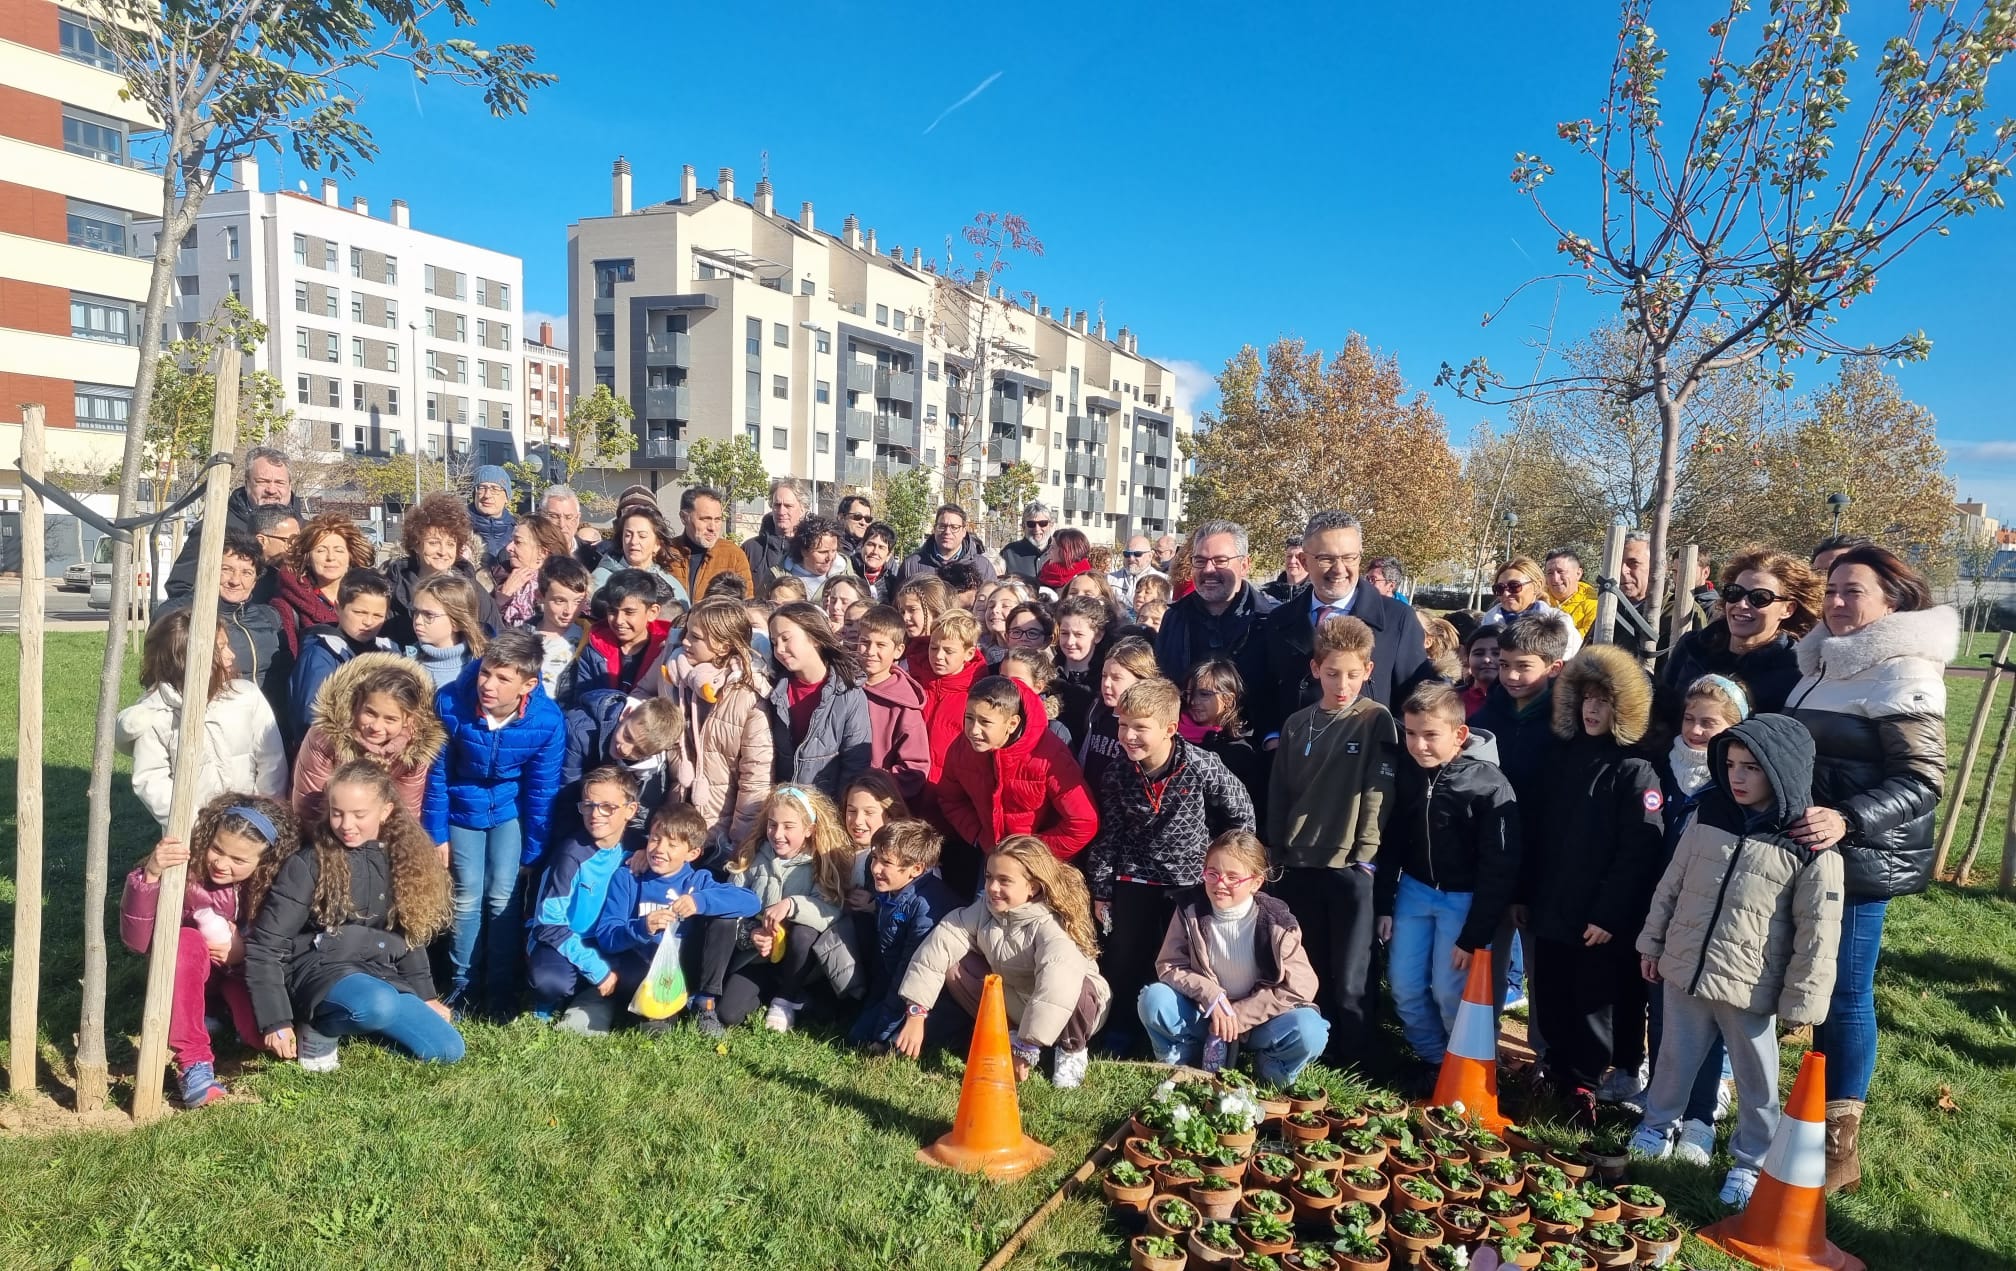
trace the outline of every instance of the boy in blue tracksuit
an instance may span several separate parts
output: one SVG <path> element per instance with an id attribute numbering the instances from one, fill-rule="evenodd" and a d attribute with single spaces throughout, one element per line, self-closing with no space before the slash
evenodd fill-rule
<path id="1" fill-rule="evenodd" d="M 609 961 L 589 938 L 602 912 L 611 877 L 623 870 L 625 830 L 639 798 L 636 778 L 619 767 L 605 766 L 590 771 L 579 784 L 580 829 L 548 852 L 548 861 L 534 904 L 528 954 L 528 976 L 534 993 L 535 1013 L 550 1014 L 558 1005 L 565 1004 L 556 1026 L 564 1031 L 589 1035 L 606 1034 L 616 1014 L 618 977 Z"/>
<path id="2" fill-rule="evenodd" d="M 719 880 L 693 863 L 704 849 L 710 831 L 706 819 L 689 805 L 666 805 L 653 816 L 646 844 L 647 872 L 639 876 L 619 867 L 613 874 L 591 939 L 615 969 L 618 999 L 626 1002 L 646 974 L 666 931 L 681 938 L 680 962 L 687 976 L 693 1019 L 704 1034 L 717 1037 L 726 1031 L 714 1009 L 727 977 L 739 919 L 755 917 L 761 905 L 755 891 Z M 649 1032 L 668 1028 L 671 1020 L 646 1020 L 644 1026 Z"/>
<path id="3" fill-rule="evenodd" d="M 937 831 L 919 820 L 900 820 L 883 825 L 872 837 L 866 872 L 874 893 L 874 909 L 858 916 L 864 925 L 872 921 L 872 939 L 866 931 L 860 944 L 865 953 L 866 989 L 862 1011 L 850 1032 L 850 1042 L 883 1052 L 905 1021 L 908 1005 L 897 991 L 912 957 L 941 918 L 963 904 L 947 883 L 930 871 L 936 864 L 943 844 Z"/>
<path id="4" fill-rule="evenodd" d="M 421 820 L 426 833 L 449 850 L 454 916 L 449 947 L 452 1007 L 483 1009 L 503 1019 L 516 1014 L 522 981 L 520 964 L 524 953 L 523 895 L 517 884 L 521 868 L 538 864 L 546 848 L 553 804 L 559 792 L 565 728 L 561 712 L 540 685 L 541 644 L 534 633 L 519 627 L 501 632 L 454 682 L 436 693 L 436 710 L 447 739 L 430 770 Z"/>

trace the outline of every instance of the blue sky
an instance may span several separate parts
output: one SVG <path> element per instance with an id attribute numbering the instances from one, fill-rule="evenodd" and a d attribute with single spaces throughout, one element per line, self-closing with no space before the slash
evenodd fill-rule
<path id="1" fill-rule="evenodd" d="M 979 209 L 1025 215 L 1049 249 L 1005 280 L 1056 307 L 1090 308 L 1140 332 L 1143 352 L 1178 365 L 1201 396 L 1231 353 L 1290 333 L 1332 349 L 1353 329 L 1398 358 L 1411 384 L 1429 388 L 1439 364 L 1483 353 L 1507 373 L 1531 364 L 1522 343 L 1548 318 L 1551 290 L 1486 331 L 1478 321 L 1511 287 L 1555 264 L 1549 233 L 1506 179 L 1515 150 L 1542 151 L 1562 169 L 1550 189 L 1558 211 L 1574 205 L 1576 170 L 1553 124 L 1594 113 L 1609 65 L 1617 10 L 1612 0 L 1566 0 L 1559 4 L 1138 6 L 1032 3 L 1000 8 L 860 3 L 682 6 L 626 0 L 499 1 L 476 33 L 483 42 L 530 42 L 562 82 L 537 95 L 529 117 L 492 121 L 472 95 L 444 86 L 416 94 L 402 76 L 365 84 L 363 111 L 385 151 L 352 185 L 379 207 L 404 196 L 418 226 L 523 256 L 528 309 L 564 312 L 566 224 L 608 210 L 610 162 L 628 155 L 640 203 L 676 196 L 680 165 L 694 163 L 704 184 L 729 165 L 746 197 L 766 151 L 780 209 L 811 199 L 823 228 L 854 212 L 889 244 L 938 252 Z M 2016 329 L 2016 212 L 1958 222 L 1950 239 L 1923 242 L 1854 311 L 1844 337 L 1882 340 L 1922 327 L 1935 341 L 1931 361 L 1897 371 L 1907 393 L 1935 411 L 1963 497 L 1984 496 L 2003 519 L 2016 521 L 2016 412 L 2008 387 L 2008 334 Z M 1436 394 L 1457 443 L 1500 412 Z M 1604 317 L 1599 301 L 1563 296 L 1556 338 L 1568 338 Z M 1672 0 L 1653 21 L 1691 38 L 1704 6 Z M 1869 4 L 1849 24 L 1873 59 L 1883 6 Z M 1670 100 L 1678 105 L 1700 62 L 1677 49 Z M 2016 67 L 2005 67 L 1992 104 L 2016 114 Z M 1823 382 L 1831 369 L 1805 364 L 1801 386 Z"/>

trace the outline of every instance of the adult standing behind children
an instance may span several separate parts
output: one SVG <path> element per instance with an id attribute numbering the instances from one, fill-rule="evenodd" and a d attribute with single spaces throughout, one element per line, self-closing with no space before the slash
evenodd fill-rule
<path id="1" fill-rule="evenodd" d="M 1260 632 L 1262 621 L 1276 605 L 1249 582 L 1250 561 L 1246 529 L 1236 523 L 1222 520 L 1203 523 L 1190 536 L 1194 591 L 1178 599 L 1165 614 L 1156 639 L 1157 657 L 1165 677 L 1178 684 L 1186 681 L 1189 670 L 1203 660 L 1219 656 L 1235 662 L 1249 685 L 1257 684 L 1265 673 L 1265 644 Z"/>
<path id="2" fill-rule="evenodd" d="M 1002 546 L 1001 553 L 1002 573 L 1035 581 L 1051 540 L 1055 514 L 1048 505 L 1038 501 L 1027 504 L 1022 512 L 1023 537 Z"/>
<path id="3" fill-rule="evenodd" d="M 491 570 L 501 563 L 517 521 L 509 509 L 515 493 L 509 474 L 500 465 L 486 464 L 475 469 L 471 500 L 468 506 L 471 525 L 483 544 L 482 568 Z"/>
<path id="4" fill-rule="evenodd" d="M 979 573 L 981 586 L 997 581 L 997 571 L 977 541 L 969 532 L 967 514 L 959 505 L 949 503 L 939 507 L 935 513 L 931 534 L 919 548 L 906 556 L 896 571 L 899 586 L 921 575 L 935 575 L 940 568 L 955 561 L 970 563 Z"/>
<path id="5" fill-rule="evenodd" d="M 1822 606 L 1823 581 L 1801 558 L 1770 548 L 1752 548 L 1732 559 L 1724 569 L 1720 613 L 1705 628 L 1683 634 L 1662 666 L 1661 685 L 1672 722 L 1680 707 L 1680 695 L 1702 675 L 1718 674 L 1739 680 L 1745 687 L 1754 713 L 1779 713 L 1802 675 L 1794 644 L 1816 625 Z"/>
<path id="6" fill-rule="evenodd" d="M 299 653 L 301 636 L 311 627 L 337 622 L 338 591 L 346 575 L 355 570 L 371 570 L 375 561 L 375 549 L 363 530 L 341 513 L 324 513 L 305 524 L 290 551 L 287 566 L 280 571 L 278 587 L 271 603 L 281 621 L 281 630 L 290 660 Z"/>
<path id="7" fill-rule="evenodd" d="M 688 595 L 696 600 L 704 598 L 713 579 L 724 574 L 737 574 L 746 582 L 753 582 L 749 561 L 742 548 L 724 537 L 726 526 L 725 503 L 720 493 L 711 487 L 696 485 L 688 488 L 682 493 L 679 508 L 682 531 L 671 543 L 672 572 L 685 585 Z"/>
<path id="8" fill-rule="evenodd" d="M 270 447 L 256 447 L 247 452 L 242 483 L 230 493 L 222 524 L 207 527 L 200 522 L 189 531 L 164 585 L 164 595 L 175 599 L 193 594 L 201 537 L 204 532 L 254 534 L 256 511 L 267 508 L 283 508 L 291 513 L 297 524 L 307 518 L 292 488 L 289 461 L 284 452 Z"/>
<path id="9" fill-rule="evenodd" d="M 264 571 L 258 539 L 235 531 L 226 534 L 220 562 L 218 616 L 232 650 L 236 675 L 266 689 L 277 665 L 282 667 L 280 621 L 273 607 L 255 598 Z M 168 600 L 154 610 L 153 622 L 158 623 L 170 614 L 190 607 L 194 597 L 186 595 Z M 284 700 L 284 678 L 279 690 Z"/>
<path id="10" fill-rule="evenodd" d="M 789 556 L 792 539 L 805 514 L 805 504 L 794 481 L 786 478 L 772 481 L 769 492 L 769 510 L 762 520 L 758 534 L 741 544 L 756 596 L 767 595 L 774 574 L 782 569 Z"/>
<path id="11" fill-rule="evenodd" d="M 411 617 L 415 586 L 426 579 L 444 572 L 457 572 L 476 586 L 480 596 L 478 616 L 488 632 L 501 629 L 504 624 L 492 595 L 487 574 L 480 581 L 476 568 L 464 557 L 474 534 L 467 507 L 455 496 L 444 491 L 427 495 L 408 511 L 401 526 L 402 557 L 387 563 L 382 571 L 390 589 L 385 635 L 401 647 L 416 643 Z"/>

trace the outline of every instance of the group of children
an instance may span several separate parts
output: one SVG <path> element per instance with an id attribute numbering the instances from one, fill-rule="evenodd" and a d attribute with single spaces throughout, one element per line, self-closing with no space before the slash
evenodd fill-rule
<path id="1" fill-rule="evenodd" d="M 1643 1092 L 1648 1008 L 1656 1058 L 1640 1150 L 1706 1156 L 1726 1037 L 1744 1111 L 1733 1151 L 1754 1180 L 1776 1112 L 1774 1015 L 1807 1023 L 1827 1005 L 1840 865 L 1792 846 L 1782 827 L 1805 810 L 1812 742 L 1781 716 L 1750 718 L 1742 686 L 1715 676 L 1693 685 L 1672 750 L 1647 758 L 1651 686 L 1628 653 L 1596 645 L 1565 662 L 1565 624 L 1547 614 L 1479 628 L 1464 645 L 1465 683 L 1421 683 L 1392 714 L 1366 694 L 1375 634 L 1357 617 L 1327 617 L 1314 631 L 1309 673 L 1322 692 L 1263 746 L 1240 719 L 1241 674 L 1231 661 L 1204 661 L 1179 686 L 1160 675 L 1152 635 L 1081 573 L 1055 606 L 915 576 L 880 605 L 828 584 L 825 601 L 750 602 L 738 577 L 717 577 L 688 609 L 668 610 L 652 573 L 618 568 L 595 590 L 578 563 L 558 555 L 541 568 L 535 617 L 524 627 L 487 633 L 446 589 L 416 591 L 415 636 L 468 658 L 453 675 L 376 643 L 386 603 L 362 571 L 343 582 L 336 628 L 309 640 L 296 674 L 318 667 L 290 777 L 277 740 L 195 773 L 205 803 L 188 848 L 165 838 L 127 879 L 123 931 L 144 949 L 160 871 L 190 861 L 172 1039 L 188 1104 L 218 1097 L 203 1000 L 218 989 L 246 1041 L 319 1070 L 336 1066 L 336 1038 L 373 1032 L 425 1060 L 459 1057 L 458 1017 L 533 1012 L 574 1033 L 669 1026 L 664 977 L 684 978 L 683 1015 L 710 1037 L 753 1017 L 788 1032 L 807 1009 L 834 1016 L 856 1044 L 915 1057 L 928 1042 L 957 1043 L 989 972 L 1004 977 L 1018 1075 L 1052 1048 L 1057 1085 L 1082 1082 L 1093 1036 L 1184 1063 L 1246 1047 L 1263 1079 L 1285 1083 L 1314 1058 L 1353 1059 L 1367 1040 L 1378 944 L 1407 1043 L 1424 1065 L 1440 1064 L 1472 957 L 1489 951 L 1506 982 L 1516 937 L 1530 961 L 1536 1045 L 1578 1113 Z M 130 732 L 149 739 L 143 799 L 165 819 L 173 727 L 134 708 Z M 175 635 L 151 634 L 143 679 L 157 698 L 179 693 L 187 620 Z M 223 653 L 213 671 L 212 719 L 247 690 Z"/>

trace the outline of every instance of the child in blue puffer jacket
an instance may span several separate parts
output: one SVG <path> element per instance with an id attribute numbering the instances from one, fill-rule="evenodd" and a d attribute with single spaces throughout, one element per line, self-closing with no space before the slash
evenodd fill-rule
<path id="1" fill-rule="evenodd" d="M 865 1004 L 848 1037 L 854 1043 L 885 1053 L 905 1019 L 907 1004 L 897 990 L 915 952 L 943 916 L 960 907 L 962 901 L 932 869 L 937 865 L 943 842 L 938 832 L 922 820 L 896 820 L 875 831 L 869 849 L 866 874 L 874 892 L 874 909 L 860 917 L 872 923 L 872 938 L 862 940 L 866 975 Z"/>
<path id="2" fill-rule="evenodd" d="M 454 920 L 449 950 L 452 985 L 449 1003 L 465 1010 L 476 1006 L 504 1019 L 516 1014 L 524 943 L 523 896 L 516 886 L 521 867 L 536 865 L 544 855 L 565 746 L 564 717 L 539 684 L 543 649 L 537 634 L 521 628 L 504 631 L 486 647 L 483 657 L 437 694 L 436 708 L 447 739 L 430 772 L 421 823 L 434 842 L 446 848 L 453 885 Z"/>

